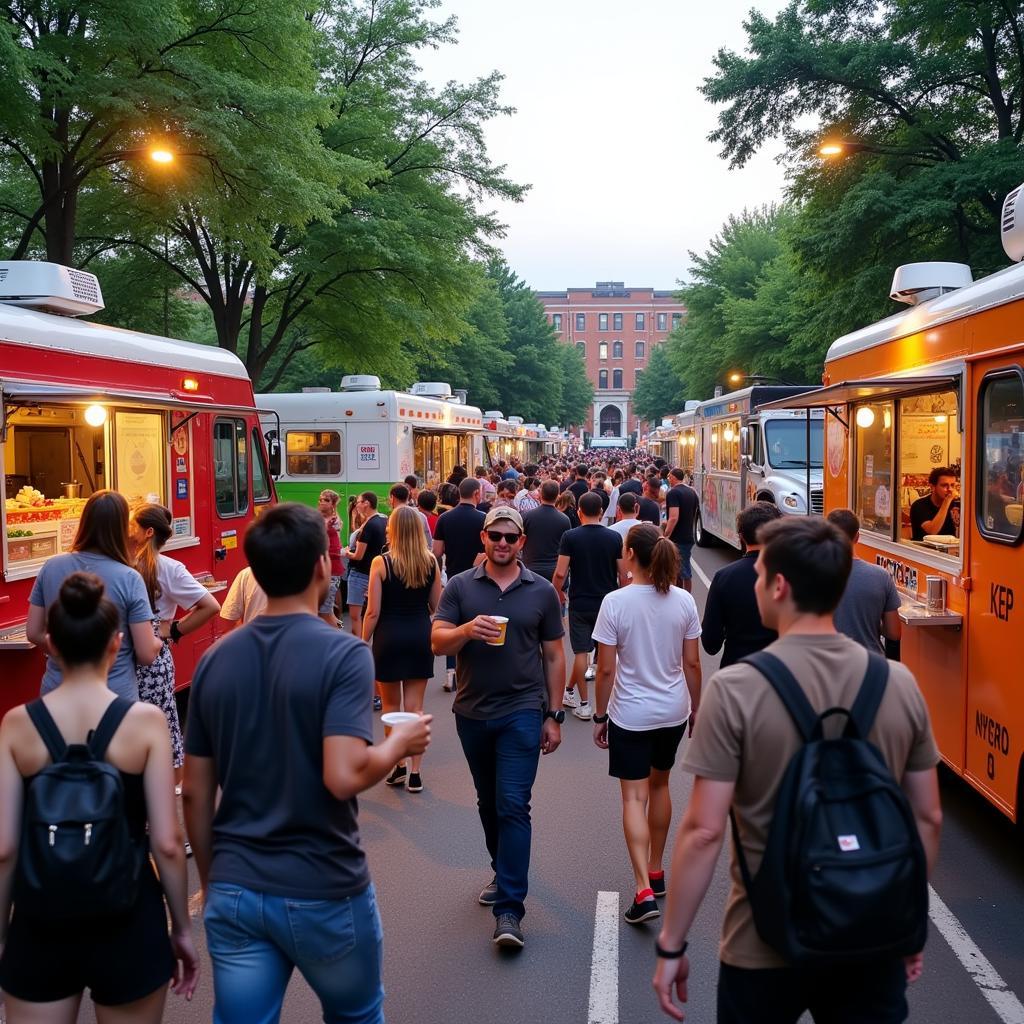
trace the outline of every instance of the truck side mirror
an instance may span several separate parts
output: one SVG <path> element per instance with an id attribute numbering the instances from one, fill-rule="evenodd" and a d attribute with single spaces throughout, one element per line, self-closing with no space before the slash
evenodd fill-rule
<path id="1" fill-rule="evenodd" d="M 741 427 L 740 432 L 740 452 L 742 456 L 749 458 L 752 453 L 751 448 L 750 428 L 746 427 Z"/>
<path id="2" fill-rule="evenodd" d="M 281 475 L 282 458 L 280 441 L 275 435 L 267 438 L 269 469 L 270 475 L 275 478 Z"/>

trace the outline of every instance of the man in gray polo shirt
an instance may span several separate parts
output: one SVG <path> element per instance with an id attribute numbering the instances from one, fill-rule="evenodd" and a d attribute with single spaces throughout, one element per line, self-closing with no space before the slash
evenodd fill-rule
<path id="1" fill-rule="evenodd" d="M 503 947 L 523 947 L 521 921 L 525 911 L 531 841 L 530 797 L 541 753 L 551 753 L 560 745 L 564 677 L 563 630 L 558 598 L 551 583 L 522 566 L 517 557 L 524 544 L 523 521 L 517 509 L 501 505 L 487 513 L 481 535 L 485 557 L 482 563 L 449 579 L 432 626 L 432 645 L 435 654 L 457 655 L 455 712 L 457 731 L 477 790 L 478 806 L 495 879 L 480 892 L 479 903 L 491 907 L 497 922 L 492 941 Z M 494 616 L 508 619 L 500 624 Z"/>

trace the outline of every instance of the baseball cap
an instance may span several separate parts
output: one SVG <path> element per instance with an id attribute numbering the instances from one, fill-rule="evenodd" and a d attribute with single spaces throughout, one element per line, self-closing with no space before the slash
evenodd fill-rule
<path id="1" fill-rule="evenodd" d="M 499 506 L 489 510 L 486 515 L 484 523 L 484 529 L 501 520 L 507 520 L 511 522 L 516 526 L 520 533 L 524 532 L 524 527 L 522 518 L 518 510 L 510 506 Z"/>

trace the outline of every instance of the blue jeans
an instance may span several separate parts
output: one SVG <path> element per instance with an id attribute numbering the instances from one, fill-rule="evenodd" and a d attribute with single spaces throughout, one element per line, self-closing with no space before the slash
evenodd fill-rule
<path id="1" fill-rule="evenodd" d="M 532 834 L 530 812 L 531 792 L 539 763 L 542 716 L 540 709 L 519 711 L 496 719 L 481 721 L 456 714 L 457 732 L 474 781 L 486 843 L 497 882 L 497 900 L 493 908 L 494 916 L 511 912 L 519 918 L 524 917 Z"/>
<path id="2" fill-rule="evenodd" d="M 372 884 L 360 895 L 340 900 L 311 900 L 275 896 L 226 883 L 210 883 L 204 917 L 208 948 L 213 965 L 215 1002 L 213 1024 L 277 1024 L 292 971 L 296 966 L 320 1000 L 326 1024 L 383 1024 L 382 929 Z"/>

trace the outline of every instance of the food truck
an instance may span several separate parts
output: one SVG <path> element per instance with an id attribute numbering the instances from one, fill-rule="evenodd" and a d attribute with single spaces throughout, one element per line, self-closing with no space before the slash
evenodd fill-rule
<path id="1" fill-rule="evenodd" d="M 27 640 L 25 629 L 29 595 L 37 572 L 48 558 L 71 549 L 83 505 L 94 491 L 110 487 L 123 493 L 130 503 L 155 500 L 172 510 L 174 535 L 164 549 L 216 593 L 224 590 L 245 563 L 241 543 L 247 524 L 275 498 L 271 472 L 247 372 L 237 357 L 219 348 L 118 329 L 76 319 L 103 309 L 101 288 L 95 275 L 49 263 L 0 262 L 0 470 L 5 496 L 0 520 L 0 712 L 38 695 L 44 655 Z M 219 628 L 217 620 L 184 638 L 174 651 L 179 688 L 189 685 L 196 659 L 211 645 Z"/>
<path id="2" fill-rule="evenodd" d="M 896 269 L 890 296 L 911 308 L 836 340 L 827 353 L 823 388 L 786 404 L 813 406 L 827 410 L 825 510 L 849 507 L 862 519 L 858 555 L 892 574 L 902 598 L 901 659 L 913 672 L 925 696 L 943 760 L 1006 815 L 1024 823 L 1024 709 L 1016 654 L 1024 605 L 1023 503 L 1024 497 L 1024 235 L 1023 186 L 1008 194 L 1002 217 L 1003 245 L 1014 266 L 975 281 L 968 266 L 946 263 L 913 264 Z M 948 509 L 953 531 L 915 537 L 910 508 L 916 501 L 931 500 L 929 474 L 942 468 L 957 481 L 959 500 Z"/>

